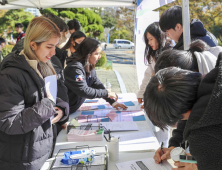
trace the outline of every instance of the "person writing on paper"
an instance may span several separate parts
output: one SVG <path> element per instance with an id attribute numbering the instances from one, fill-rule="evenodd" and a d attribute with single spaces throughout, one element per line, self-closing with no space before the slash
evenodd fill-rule
<path id="1" fill-rule="evenodd" d="M 171 48 L 169 43 L 167 43 L 166 38 L 166 33 L 162 32 L 160 28 L 158 23 L 154 22 L 147 27 L 144 34 L 144 39 L 146 46 L 144 56 L 144 60 L 146 65 L 148 66 L 144 74 L 144 77 L 141 85 L 139 90 L 137 94 L 138 102 L 138 103 L 142 104 L 143 102 L 143 95 L 145 91 L 145 89 L 151 77 L 154 73 L 154 67 L 160 53 L 165 50 Z"/>
<path id="2" fill-rule="evenodd" d="M 146 89 L 144 101 L 144 107 L 151 121 L 159 127 L 163 129 L 168 125 L 169 126 L 175 125 L 180 120 L 187 120 L 183 135 L 185 140 L 188 140 L 190 153 L 196 160 L 198 169 L 204 170 L 217 169 L 222 166 L 221 153 L 221 124 L 222 126 L 221 117 L 221 112 L 222 106 L 220 101 L 222 100 L 221 90 L 222 58 L 222 53 L 220 53 L 216 63 L 216 67 L 203 77 L 200 73 L 181 69 L 173 67 L 163 69 L 157 72 L 151 79 Z M 182 168 L 186 168 L 187 164 L 177 163 L 178 166 L 186 166 Z M 165 150 L 163 154 L 169 155 L 165 153 L 169 150 Z M 157 163 L 161 160 L 156 159 Z"/>
<path id="3" fill-rule="evenodd" d="M 0 169 L 33 170 L 40 169 L 51 153 L 53 144 L 53 133 L 51 124 L 66 118 L 67 114 L 67 104 L 58 98 L 56 108 L 54 103 L 50 99 L 50 95 L 46 92 L 45 87 L 44 78 L 52 75 L 56 75 L 55 71 L 49 59 L 55 54 L 55 47 L 58 43 L 60 36 L 59 28 L 50 20 L 44 17 L 35 17 L 29 24 L 26 33 L 24 44 L 24 49 L 20 52 L 12 52 L 4 59 L 1 66 L 0 83 L 0 141 L 1 145 L 0 152 Z M 55 118 L 55 114 L 58 114 Z"/>
<path id="4" fill-rule="evenodd" d="M 101 53 L 100 55 L 102 49 L 99 42 L 97 40 L 90 38 L 86 38 L 79 46 L 76 51 L 71 57 L 67 58 L 67 66 L 64 71 L 65 81 L 65 85 L 67 86 L 70 105 L 70 113 L 74 113 L 82 104 L 86 98 L 90 99 L 97 98 L 103 98 L 113 106 L 113 107 L 118 109 L 120 107 L 126 110 L 126 106 L 117 102 L 118 97 L 115 92 L 107 91 L 104 86 L 97 77 L 95 69 L 95 65 L 101 57 Z"/>
<path id="5" fill-rule="evenodd" d="M 217 53 L 213 54 L 210 52 L 212 48 L 207 45 L 204 41 L 200 40 L 194 40 L 190 45 L 190 47 L 188 51 L 180 50 L 176 50 L 164 51 L 159 57 L 157 62 L 156 63 L 155 68 L 155 72 L 157 72 L 162 69 L 173 66 L 188 70 L 194 71 L 196 72 L 200 72 L 203 76 L 210 72 L 215 66 L 217 58 Z M 172 135 L 172 136 L 169 141 L 169 145 L 168 148 L 164 148 L 165 153 L 161 157 L 161 153 L 160 149 L 157 150 L 154 157 L 156 160 L 163 159 L 163 160 L 169 158 L 171 150 L 181 145 L 184 149 L 185 145 L 184 143 L 183 145 L 183 134 L 187 121 L 185 120 L 181 120 L 177 122 L 177 127 L 173 130 Z"/>

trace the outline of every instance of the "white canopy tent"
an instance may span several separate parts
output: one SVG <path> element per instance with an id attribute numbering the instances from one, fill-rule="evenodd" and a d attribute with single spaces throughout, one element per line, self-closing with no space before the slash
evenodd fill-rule
<path id="1" fill-rule="evenodd" d="M 8 0 L 8 3 L 4 5 L 0 5 L 0 9 L 9 9 L 28 8 L 36 8 L 40 9 L 51 8 L 71 8 L 90 7 L 115 7 L 132 6 L 136 6 L 136 0 Z M 4 4 L 4 0 L 0 0 L 3 2 Z"/>
<path id="2" fill-rule="evenodd" d="M 143 43 L 143 45 L 136 45 L 136 53 L 137 67 L 137 71 L 139 86 L 141 83 L 143 78 L 143 74 L 145 69 L 143 61 L 144 51 L 145 47 L 143 42 L 141 36 L 145 28 L 140 29 L 141 22 L 145 22 L 147 27 L 151 23 L 159 20 L 159 15 L 152 11 L 157 8 L 175 0 L 116 0 L 0 0 L 0 4 L 6 4 L 4 5 L 0 5 L 0 9 L 8 9 L 31 8 L 36 8 L 40 9 L 51 8 L 68 8 L 91 7 L 131 7 L 137 7 L 138 12 L 140 9 L 140 16 L 137 16 L 137 19 L 135 23 L 137 23 L 137 27 L 135 31 L 135 35 L 137 36 L 136 40 L 137 40 L 136 44 L 140 44 Z M 189 4 L 189 0 L 182 0 L 183 10 L 183 25 L 184 47 L 185 50 L 189 48 L 190 38 L 190 27 Z M 142 21 L 142 16 L 145 16 Z M 138 21 L 140 17 L 140 22 Z M 144 24 L 143 25 L 144 28 Z"/>

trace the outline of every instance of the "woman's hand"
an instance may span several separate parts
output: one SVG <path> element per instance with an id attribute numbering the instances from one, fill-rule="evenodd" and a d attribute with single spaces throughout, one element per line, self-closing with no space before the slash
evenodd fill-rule
<path id="1" fill-rule="evenodd" d="M 194 163 L 190 163 L 180 162 L 178 161 L 173 164 L 176 166 L 178 167 L 176 168 L 171 169 L 173 170 L 198 170 L 197 165 Z M 192 156 L 188 153 L 185 154 L 190 156 Z"/>
<path id="2" fill-rule="evenodd" d="M 143 98 L 138 98 L 138 103 L 141 104 L 143 103 Z M 145 108 L 144 107 L 144 105 L 141 105 L 141 109 Z"/>
<path id="3" fill-rule="evenodd" d="M 156 163 L 158 164 L 162 161 L 160 160 L 166 160 L 171 158 L 170 155 L 171 150 L 172 150 L 176 147 L 171 147 L 169 148 L 163 148 L 163 154 L 162 156 L 162 152 L 160 147 L 155 153 L 154 157 L 153 157 Z"/>
<path id="4" fill-rule="evenodd" d="M 118 95 L 114 92 L 109 92 L 109 95 L 111 99 L 115 99 L 116 102 L 118 99 Z"/>
<path id="5" fill-rule="evenodd" d="M 119 109 L 119 107 L 123 109 L 124 110 L 126 110 L 128 107 L 123 104 L 117 103 L 119 104 L 117 104 L 113 107 L 116 108 L 118 111 Z"/>
<path id="6" fill-rule="evenodd" d="M 57 123 L 63 116 L 63 112 L 60 108 L 56 107 L 53 108 L 57 111 L 56 112 L 57 116 L 52 119 L 51 122 L 53 124 Z"/>
<path id="7" fill-rule="evenodd" d="M 138 98 L 138 103 L 141 104 L 143 103 L 143 98 Z"/>
<path id="8" fill-rule="evenodd" d="M 62 129 L 66 129 L 67 125 L 67 123 L 66 123 L 62 125 L 61 124 Z"/>
<path id="9" fill-rule="evenodd" d="M 174 162 L 176 163 L 174 165 L 178 167 L 176 168 L 172 168 L 172 170 L 198 170 L 197 165 L 193 163 L 178 162 Z"/>

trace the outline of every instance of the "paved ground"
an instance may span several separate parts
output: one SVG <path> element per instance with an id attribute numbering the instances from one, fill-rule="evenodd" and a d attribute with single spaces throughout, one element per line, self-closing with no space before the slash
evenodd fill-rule
<path id="1" fill-rule="evenodd" d="M 98 69 L 100 70 L 96 70 L 97 74 L 98 77 L 103 84 L 105 84 L 106 80 L 111 83 L 112 86 L 111 87 L 112 91 L 117 93 L 121 93 L 120 87 L 115 73 L 113 70 L 108 70 Z"/>
<path id="2" fill-rule="evenodd" d="M 139 90 L 137 77 L 136 66 L 134 65 L 123 64 L 113 63 L 113 70 L 114 70 L 118 71 L 121 76 L 126 87 L 127 92 L 130 93 L 136 93 L 137 95 L 138 90 Z"/>
<path id="3" fill-rule="evenodd" d="M 109 44 L 104 52 L 105 52 L 107 56 L 107 60 L 109 60 L 113 62 L 113 70 L 118 71 L 125 85 L 126 89 L 128 93 L 137 93 L 138 89 L 139 89 L 138 84 L 136 69 L 135 62 L 135 57 L 132 49 L 115 49 L 113 46 L 112 48 L 112 44 Z M 113 86 L 112 90 L 114 91 L 114 89 L 116 90 L 115 92 L 121 91 L 120 90 L 119 84 L 116 77 L 114 72 L 112 71 L 101 70 L 97 70 L 97 74 L 100 79 L 104 84 L 106 80 L 106 77 L 110 83 L 111 81 L 112 86 Z M 114 84 L 117 83 L 118 85 Z"/>

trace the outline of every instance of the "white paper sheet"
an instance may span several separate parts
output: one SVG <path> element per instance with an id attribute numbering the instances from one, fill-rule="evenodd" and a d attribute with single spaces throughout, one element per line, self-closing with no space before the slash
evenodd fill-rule
<path id="1" fill-rule="evenodd" d="M 142 132 L 136 132 L 124 134 L 112 134 L 112 136 L 119 137 L 119 144 L 122 150 L 155 150 L 159 148 L 160 147 L 156 137 L 149 131 L 144 131 Z"/>
<path id="2" fill-rule="evenodd" d="M 145 159 L 130 161 L 121 163 L 117 163 L 116 165 L 119 170 L 171 170 L 172 168 L 172 167 L 167 161 L 163 161 L 162 165 L 158 164 L 156 164 L 153 158 L 148 158 L 150 159 Z"/>
<path id="3" fill-rule="evenodd" d="M 44 78 L 45 82 L 45 87 L 46 93 L 51 100 L 53 100 L 54 103 L 56 103 L 57 91 L 57 80 L 56 75 L 51 75 L 53 76 L 48 76 Z"/>
<path id="4" fill-rule="evenodd" d="M 134 122 L 101 122 L 102 126 L 106 127 L 107 131 L 109 128 L 111 132 L 118 131 L 137 131 L 139 130 L 137 124 Z"/>
<path id="5" fill-rule="evenodd" d="M 83 126 L 91 125 L 93 127 L 100 126 L 104 126 L 108 131 L 108 129 L 112 132 L 127 131 L 137 131 L 139 130 L 137 124 L 134 122 L 102 122 L 98 123 L 80 123 L 80 126 L 84 125 Z"/>
<path id="6" fill-rule="evenodd" d="M 142 111 L 141 106 L 139 105 L 135 106 L 126 106 L 129 107 L 125 110 L 121 108 L 118 109 L 121 111 Z M 115 110 L 117 109 L 113 109 L 111 110 Z"/>

